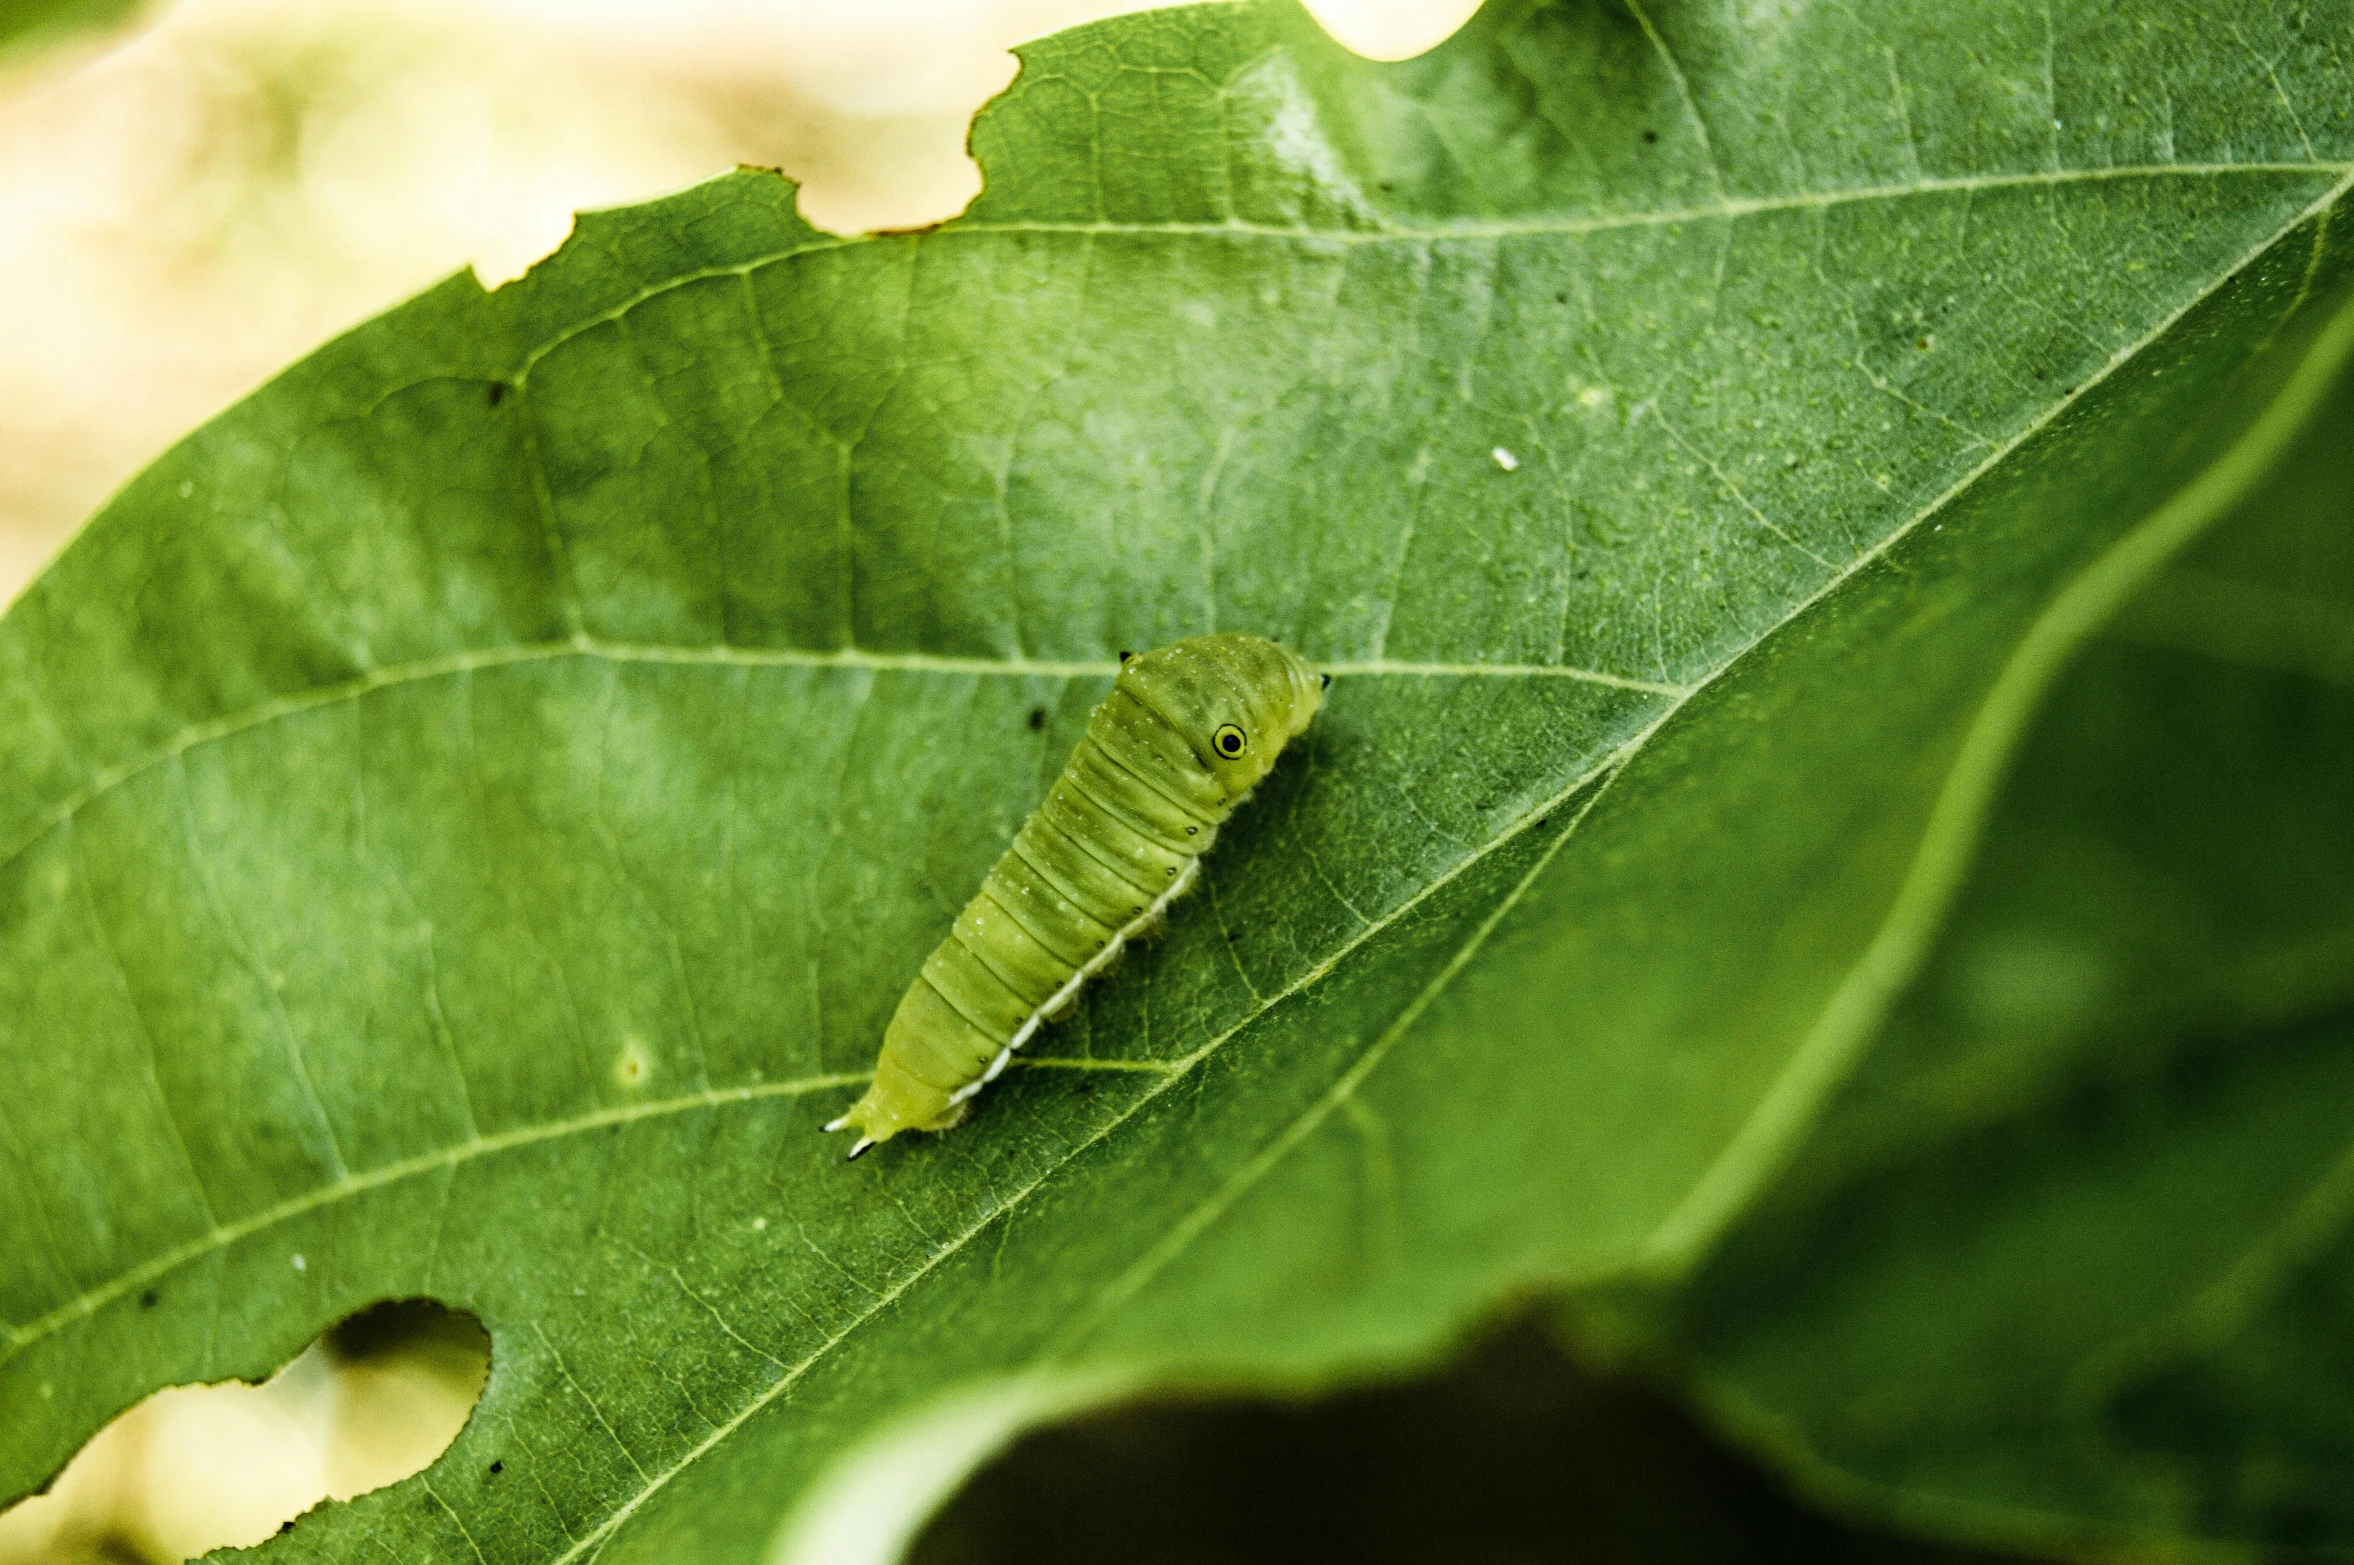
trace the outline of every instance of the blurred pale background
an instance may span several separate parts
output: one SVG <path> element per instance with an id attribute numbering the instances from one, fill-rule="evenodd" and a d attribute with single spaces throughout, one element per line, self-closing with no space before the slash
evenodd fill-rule
<path id="1" fill-rule="evenodd" d="M 1012 77 L 1011 42 L 1145 4 L 1143 0 L 289 0 L 183 0 L 125 38 L 69 42 L 28 58 L 0 55 L 0 538 L 0 602 L 10 599 L 74 526 L 163 446 L 328 336 L 469 262 L 489 285 L 515 276 L 562 240 L 574 210 L 640 200 L 742 163 L 780 167 L 802 181 L 805 215 L 836 232 L 920 225 L 960 211 L 979 186 L 962 144 L 971 113 Z M 1477 0 L 1322 0 L 1312 8 L 1351 46 L 1384 58 L 1419 52 L 1458 26 Z"/>
<path id="2" fill-rule="evenodd" d="M 972 113 L 1013 76 L 1009 43 L 1151 3 L 1147 0 L 186 0 L 149 9 L 131 29 L 0 52 L 0 601 L 10 601 L 83 520 L 162 448 L 326 338 L 469 263 L 487 285 L 513 278 L 562 241 L 575 210 L 641 200 L 741 164 L 778 167 L 802 182 L 803 214 L 839 233 L 920 225 L 954 215 L 980 188 L 962 143 Z M 259 1541 L 322 1497 L 344 1498 L 418 1471 L 454 1438 L 482 1385 L 487 1345 L 472 1322 L 416 1307 L 375 1314 L 320 1341 L 264 1386 L 164 1391 L 110 1426 L 46 1495 L 0 1515 L 0 1565 L 176 1561 L 215 1547 Z M 1341 41 L 1375 58 L 1404 58 L 1437 44 L 1476 9 L 1478 0 L 1313 0 L 1309 7 Z"/>

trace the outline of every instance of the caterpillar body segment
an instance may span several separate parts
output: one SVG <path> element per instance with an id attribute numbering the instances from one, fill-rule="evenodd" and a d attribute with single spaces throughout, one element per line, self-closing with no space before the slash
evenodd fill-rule
<path id="1" fill-rule="evenodd" d="M 1314 717 L 1329 679 L 1277 643 L 1239 632 L 1192 638 L 1124 660 L 1110 694 L 1095 709 L 1071 760 L 912 983 L 887 1026 L 872 1085 L 852 1107 L 824 1129 L 858 1131 L 850 1157 L 907 1130 L 942 1131 L 963 1121 L 973 1097 L 1041 1027 L 1069 1012 L 1083 983 L 1111 968 L 1126 945 L 1157 930 L 1169 906 L 1197 883 L 1200 857 L 1215 841 L 1219 827 Z"/>

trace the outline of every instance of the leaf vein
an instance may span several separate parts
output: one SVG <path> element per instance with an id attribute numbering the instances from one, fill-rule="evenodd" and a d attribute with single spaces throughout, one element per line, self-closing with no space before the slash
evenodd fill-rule
<path id="1" fill-rule="evenodd" d="M 224 1250 L 243 1239 L 351 1197 L 488 1156 L 569 1136 L 699 1110 L 863 1085 L 867 1072 L 817 1075 L 788 1081 L 713 1089 L 592 1112 L 566 1119 L 530 1125 L 439 1148 L 356 1174 L 228 1223 L 216 1223 L 209 1231 L 142 1264 L 119 1273 L 31 1321 L 10 1328 L 14 1338 L 0 1353 L 0 1364 L 59 1329 L 185 1265 Z"/>

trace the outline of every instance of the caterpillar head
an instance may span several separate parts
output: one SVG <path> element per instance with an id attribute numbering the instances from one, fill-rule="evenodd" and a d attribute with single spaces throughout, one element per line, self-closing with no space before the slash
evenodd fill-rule
<path id="1" fill-rule="evenodd" d="M 1254 635 L 1230 632 L 1181 640 L 1159 650 L 1127 659 L 1120 669 L 1117 685 L 1165 719 L 1188 743 L 1229 800 L 1239 799 L 1267 775 L 1290 740 L 1306 729 L 1319 708 L 1328 679 L 1288 648 Z"/>

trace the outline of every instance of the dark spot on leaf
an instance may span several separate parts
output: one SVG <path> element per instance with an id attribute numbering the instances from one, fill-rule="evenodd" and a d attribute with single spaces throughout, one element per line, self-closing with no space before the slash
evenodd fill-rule
<path id="1" fill-rule="evenodd" d="M 488 1472 L 494 1476 L 503 1472 L 504 1468 L 503 1460 L 494 1460 L 489 1466 Z"/>
<path id="2" fill-rule="evenodd" d="M 1198 834 L 1198 828 L 1193 826 L 1186 827 L 1186 834 L 1190 836 Z"/>
<path id="3" fill-rule="evenodd" d="M 1119 661 L 1123 664 L 1132 659 L 1135 654 L 1131 651 L 1124 650 L 1119 653 Z"/>
<path id="4" fill-rule="evenodd" d="M 500 405 L 510 388 L 503 382 L 492 382 L 488 388 L 487 397 L 488 405 L 494 408 Z"/>
<path id="5" fill-rule="evenodd" d="M 1659 138 L 1658 133 L 1653 130 L 1644 130 L 1643 137 L 1646 143 L 1656 143 Z"/>
<path id="6" fill-rule="evenodd" d="M 1034 731 L 1042 730 L 1045 725 L 1047 714 L 1043 707 L 1033 707 L 1028 714 L 1028 727 Z"/>
<path id="7" fill-rule="evenodd" d="M 142 1292 L 139 1297 L 139 1307 L 143 1309 L 152 1309 L 159 1303 L 159 1293 L 153 1289 L 149 1289 Z"/>
<path id="8" fill-rule="evenodd" d="M 283 1535 L 291 1531 L 295 1524 L 293 1520 L 289 1519 L 280 1525 L 277 1531 L 277 1535 Z"/>
<path id="9" fill-rule="evenodd" d="M 1565 292 L 1557 292 L 1554 297 L 1557 304 L 1567 304 L 1567 296 Z"/>
<path id="10" fill-rule="evenodd" d="M 1546 828 L 1549 824 L 1549 816 L 1545 817 L 1540 817 L 1536 823 L 1537 829 L 1541 830 Z"/>
<path id="11" fill-rule="evenodd" d="M 1916 346 L 1920 351 L 1928 351 L 1931 345 L 1930 339 L 1924 336 L 1917 339 Z"/>
<path id="12" fill-rule="evenodd" d="M 1091 1093 L 1094 1089 L 1093 1083 L 1082 1081 L 1076 1089 L 1079 1094 L 1083 1095 Z"/>

